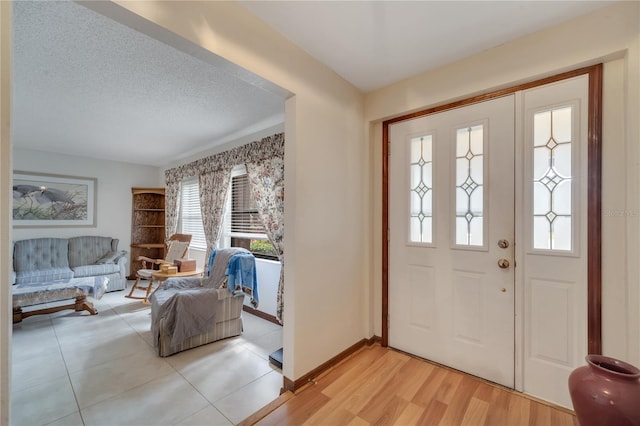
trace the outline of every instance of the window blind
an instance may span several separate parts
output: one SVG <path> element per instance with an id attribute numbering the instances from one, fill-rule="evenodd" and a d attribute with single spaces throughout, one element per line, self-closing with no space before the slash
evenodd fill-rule
<path id="1" fill-rule="evenodd" d="M 260 219 L 256 205 L 251 194 L 251 190 L 247 174 L 244 174 L 232 177 L 231 192 L 231 233 L 256 234 L 265 234 L 265 229 Z"/>
<path id="2" fill-rule="evenodd" d="M 206 240 L 204 232 L 200 206 L 199 191 L 199 186 L 197 180 L 187 181 L 182 183 L 181 192 L 181 232 L 192 236 L 190 247 L 196 249 L 206 250 Z"/>

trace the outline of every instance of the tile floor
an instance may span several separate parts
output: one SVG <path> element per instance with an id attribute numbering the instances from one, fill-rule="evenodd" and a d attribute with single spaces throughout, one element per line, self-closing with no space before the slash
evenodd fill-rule
<path id="1" fill-rule="evenodd" d="M 30 317 L 13 326 L 12 352 L 13 356 L 11 407 L 12 425 L 228 425 L 238 423 L 278 396 L 282 383 L 281 371 L 269 364 L 267 355 L 282 346 L 282 328 L 243 311 L 244 333 L 240 336 L 219 341 L 164 358 L 157 357 L 152 348 L 150 326 L 150 308 L 136 300 L 124 298 L 125 291 L 108 293 L 94 304 L 100 313 L 95 316 L 66 310 L 54 314 Z"/>

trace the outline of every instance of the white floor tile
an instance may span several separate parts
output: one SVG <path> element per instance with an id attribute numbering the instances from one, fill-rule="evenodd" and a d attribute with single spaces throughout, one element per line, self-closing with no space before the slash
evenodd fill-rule
<path id="1" fill-rule="evenodd" d="M 16 391 L 12 392 L 11 408 L 12 426 L 26 425 L 31 426 L 47 424 L 67 416 L 79 410 L 68 378 L 64 377 L 20 391 Z"/>
<path id="2" fill-rule="evenodd" d="M 213 406 L 209 406 L 204 409 L 184 420 L 177 424 L 180 426 L 229 426 L 233 424 L 225 417 Z"/>
<path id="3" fill-rule="evenodd" d="M 110 339 L 98 342 L 84 343 L 80 345 L 61 345 L 62 351 L 66 365 L 71 373 L 85 370 L 91 367 L 100 365 L 104 363 L 124 358 L 130 355 L 141 353 L 149 356 L 153 356 L 153 351 L 145 341 L 140 338 L 131 328 L 128 334 L 117 335 Z"/>
<path id="4" fill-rule="evenodd" d="M 282 376 L 276 372 L 271 372 L 214 403 L 215 407 L 235 424 L 243 420 L 279 396 L 282 385 Z"/>
<path id="5" fill-rule="evenodd" d="M 114 397 L 81 410 L 84 421 L 86 426 L 103 425 L 109 426 L 118 425 L 151 425 L 156 426 L 173 425 L 207 407 L 208 403 L 183 377 L 176 373 L 166 376 L 120 394 Z"/>
<path id="6" fill-rule="evenodd" d="M 245 340 L 242 344 L 250 350 L 268 361 L 270 354 L 282 347 L 282 330 L 278 330 L 251 340 Z"/>
<path id="7" fill-rule="evenodd" d="M 268 362 L 239 345 L 234 345 L 226 348 L 214 356 L 204 358 L 188 365 L 178 371 L 204 396 L 212 403 L 224 397 L 230 393 L 248 384 L 271 371 Z"/>
<path id="8" fill-rule="evenodd" d="M 53 347 L 49 349 L 41 351 L 32 351 L 27 354 L 25 350 L 22 354 L 15 352 L 16 348 L 14 347 L 12 361 L 12 391 L 20 391 L 35 386 L 47 383 L 57 379 L 67 378 L 68 372 L 60 351 L 58 347 Z"/>
<path id="9" fill-rule="evenodd" d="M 49 423 L 45 426 L 84 426 L 84 424 L 79 411 L 51 423 Z"/>
<path id="10" fill-rule="evenodd" d="M 80 409 L 84 408 L 154 380 L 170 374 L 176 371 L 165 361 L 149 353 L 137 353 L 71 374 L 71 381 Z"/>
<path id="11" fill-rule="evenodd" d="M 67 311 L 27 318 L 13 328 L 12 353 L 13 364 L 12 415 L 14 425 L 146 425 L 228 425 L 242 420 L 278 396 L 283 377 L 267 361 L 268 354 L 282 345 L 282 327 L 243 312 L 244 331 L 241 336 L 222 340 L 164 358 L 158 357 L 152 346 L 150 306 L 124 297 L 125 291 L 108 293 L 100 300 L 94 302 L 100 314 L 93 316 Z M 220 404 L 217 409 L 210 403 Z"/>

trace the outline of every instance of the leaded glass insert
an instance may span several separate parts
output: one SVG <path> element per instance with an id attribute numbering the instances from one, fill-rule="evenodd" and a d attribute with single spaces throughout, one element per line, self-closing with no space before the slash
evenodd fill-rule
<path id="1" fill-rule="evenodd" d="M 572 112 L 572 107 L 568 106 L 540 112 L 534 115 L 533 136 L 533 245 L 535 249 L 566 251 L 572 250 Z"/>
<path id="2" fill-rule="evenodd" d="M 433 165 L 432 152 L 432 134 L 419 137 L 415 137 L 410 140 L 410 165 L 410 203 L 409 226 L 409 241 L 415 243 L 432 243 L 432 231 L 433 219 L 432 196 L 433 189 L 432 180 Z"/>
<path id="3" fill-rule="evenodd" d="M 483 241 L 484 187 L 484 125 L 473 126 L 457 129 L 456 136 L 456 223 L 456 245 L 483 246 Z"/>

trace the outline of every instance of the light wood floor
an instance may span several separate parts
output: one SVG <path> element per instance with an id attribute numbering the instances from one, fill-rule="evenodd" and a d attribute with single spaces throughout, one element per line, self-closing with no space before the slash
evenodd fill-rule
<path id="1" fill-rule="evenodd" d="M 281 396 L 280 402 L 276 402 L 270 407 L 246 420 L 243 424 L 273 425 L 431 425 L 509 425 L 578 425 L 575 415 L 570 411 L 541 403 L 510 390 L 457 371 L 433 364 L 378 345 L 362 349 L 293 395 L 289 393 Z"/>

